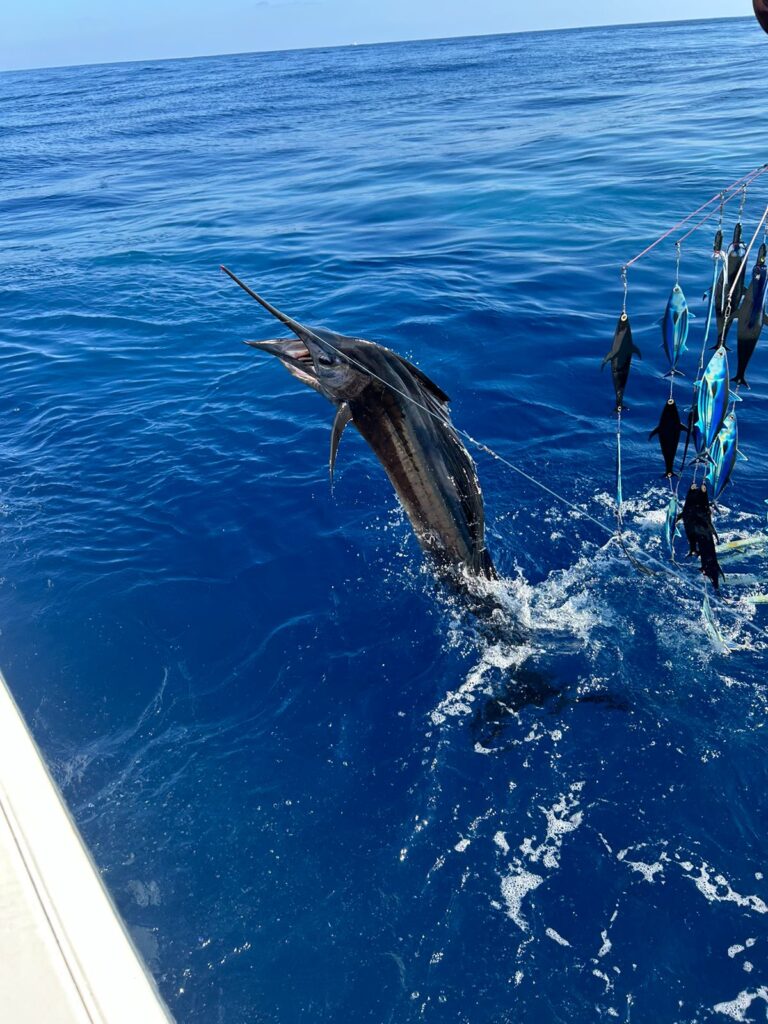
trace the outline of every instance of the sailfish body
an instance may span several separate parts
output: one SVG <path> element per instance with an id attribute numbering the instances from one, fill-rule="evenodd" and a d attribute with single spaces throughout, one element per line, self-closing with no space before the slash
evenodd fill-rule
<path id="1" fill-rule="evenodd" d="M 448 410 L 449 396 L 418 368 L 394 352 L 372 341 L 340 335 L 322 328 L 308 328 L 278 311 L 227 271 L 238 284 L 295 334 L 294 338 L 247 342 L 251 346 L 275 355 L 294 377 L 316 390 L 334 404 L 337 411 L 332 430 L 330 467 L 332 475 L 339 442 L 345 426 L 352 422 L 379 459 L 396 492 L 422 548 L 430 554 L 439 568 L 461 571 L 492 580 L 496 575 L 484 538 L 484 508 L 474 464 L 452 424 Z"/>

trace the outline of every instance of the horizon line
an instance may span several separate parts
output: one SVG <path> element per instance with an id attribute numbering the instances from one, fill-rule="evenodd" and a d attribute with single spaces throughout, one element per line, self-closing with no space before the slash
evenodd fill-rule
<path id="1" fill-rule="evenodd" d="M 257 56 L 280 53 L 296 53 L 366 47 L 401 45 L 413 43 L 436 42 L 464 39 L 478 39 L 600 30 L 612 28 L 649 28 L 661 25 L 677 25 L 752 20 L 750 14 L 710 18 L 670 19 L 641 22 L 626 22 L 573 26 L 562 28 L 546 28 L 483 33 L 466 35 L 462 34 L 433 37 L 429 36 L 401 39 L 295 47 L 279 47 L 263 50 L 228 51 L 212 54 L 192 54 L 181 56 L 163 57 L 131 58 L 56 65 L 46 65 L 18 68 L 0 68 L 0 75 L 84 68 L 194 60 L 217 59 L 225 57 Z"/>

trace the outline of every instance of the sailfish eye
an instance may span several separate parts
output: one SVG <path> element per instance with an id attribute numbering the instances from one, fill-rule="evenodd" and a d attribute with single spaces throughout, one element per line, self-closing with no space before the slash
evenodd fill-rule
<path id="1" fill-rule="evenodd" d="M 324 366 L 332 366 L 333 360 L 326 353 L 321 351 L 318 355 L 317 359 L 320 364 Z"/>

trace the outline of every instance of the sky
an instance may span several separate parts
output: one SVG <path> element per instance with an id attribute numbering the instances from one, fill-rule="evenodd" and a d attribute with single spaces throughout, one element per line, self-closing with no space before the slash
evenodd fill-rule
<path id="1" fill-rule="evenodd" d="M 497 33 L 649 21 L 745 16 L 752 14 L 752 0 L 619 0 L 446 0 L 253 0 L 4 0 L 0 5 L 0 70 L 164 58 Z"/>

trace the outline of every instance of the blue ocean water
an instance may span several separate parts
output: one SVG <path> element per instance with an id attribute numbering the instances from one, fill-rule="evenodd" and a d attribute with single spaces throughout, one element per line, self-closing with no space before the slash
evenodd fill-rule
<path id="1" fill-rule="evenodd" d="M 592 522 L 476 450 L 500 592 L 531 631 L 523 648 L 490 638 L 434 583 L 379 465 L 353 430 L 342 439 L 333 497 L 326 476 L 331 407 L 241 340 L 275 335 L 273 322 L 217 270 L 224 262 L 296 319 L 381 341 L 413 359 L 451 395 L 455 423 L 611 528 L 615 426 L 609 373 L 598 373 L 622 303 L 618 267 L 673 222 L 766 158 L 762 91 L 768 41 L 750 19 L 48 70 L 0 75 L 0 304 L 4 384 L 0 393 L 0 663 L 112 891 L 178 1022 L 235 1024 L 311 1022 L 715 1021 L 764 1019 L 767 990 L 766 613 L 732 584 L 714 610 L 735 651 L 718 653 L 701 625 L 701 585 L 692 566 L 679 569 L 691 583 L 643 578 Z M 675 275 L 672 239 L 630 273 L 629 309 L 643 360 L 633 363 L 624 433 L 626 529 L 630 546 L 660 557 L 665 494 L 659 450 L 646 440 L 666 397 L 658 322 Z M 744 462 L 716 522 L 726 538 L 761 528 L 768 494 L 768 363 L 758 348 L 740 418 Z M 701 338 L 712 224 L 684 244 L 680 275 L 693 310 L 692 349 Z M 750 190 L 743 219 L 749 237 L 768 199 L 768 180 Z M 755 557 L 725 568 L 764 575 Z"/>

